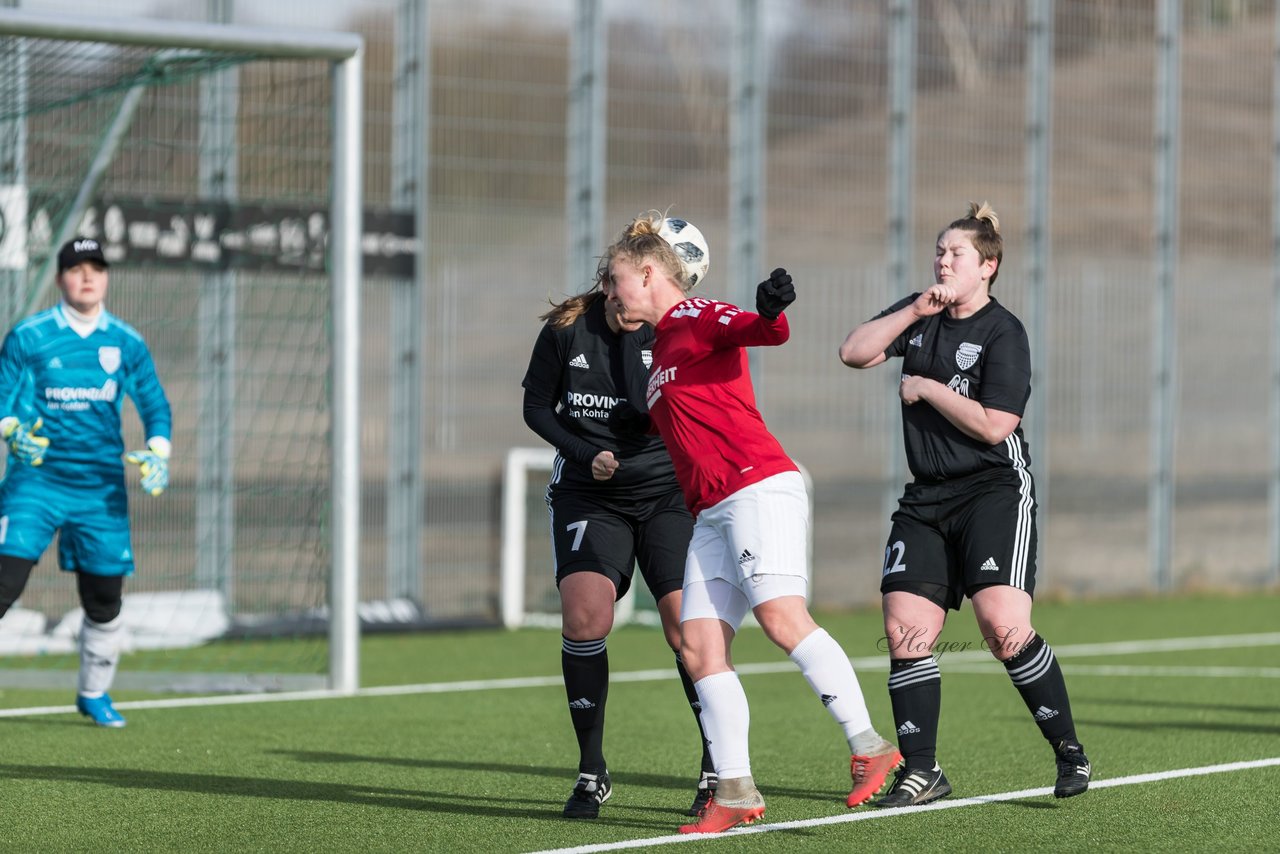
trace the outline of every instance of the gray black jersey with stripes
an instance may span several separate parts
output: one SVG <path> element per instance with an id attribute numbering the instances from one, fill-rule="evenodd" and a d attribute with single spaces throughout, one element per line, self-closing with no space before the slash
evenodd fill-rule
<path id="1" fill-rule="evenodd" d="M 886 356 L 903 358 L 902 375 L 929 377 L 987 408 L 1023 415 L 1030 393 L 1031 371 L 1028 339 L 1022 323 L 993 297 L 987 305 L 969 317 L 954 320 L 944 311 L 911 324 L 885 351 Z M 923 404 L 902 405 L 905 450 L 909 468 L 917 482 L 941 482 L 992 468 L 1027 468 L 1031 461 L 1020 425 L 1007 440 L 993 446 L 964 434 L 933 407 Z M 899 301 L 878 316 L 883 317 L 913 303 L 918 293 Z"/>

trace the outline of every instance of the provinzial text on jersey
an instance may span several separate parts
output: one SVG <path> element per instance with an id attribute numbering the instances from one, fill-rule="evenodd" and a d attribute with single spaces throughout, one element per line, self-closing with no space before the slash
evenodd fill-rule
<path id="1" fill-rule="evenodd" d="M 565 406 L 570 412 L 571 416 L 577 418 L 585 417 L 606 418 L 610 415 L 612 409 L 620 403 L 625 402 L 625 398 L 620 398 L 604 395 L 568 391 L 566 395 Z"/>
<path id="2" fill-rule="evenodd" d="M 87 409 L 90 402 L 115 402 L 118 392 L 118 383 L 113 379 L 108 379 L 101 388 L 85 387 L 48 387 L 44 389 L 44 395 L 50 409 L 60 409 L 66 411 L 73 411 Z"/>

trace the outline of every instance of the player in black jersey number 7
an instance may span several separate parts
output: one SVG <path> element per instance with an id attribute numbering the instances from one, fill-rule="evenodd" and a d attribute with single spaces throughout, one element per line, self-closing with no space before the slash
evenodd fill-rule
<path id="1" fill-rule="evenodd" d="M 598 287 L 554 306 L 541 318 L 546 321 L 534 347 L 524 382 L 524 415 L 527 425 L 558 450 L 547 494 L 557 583 L 562 603 L 562 665 L 570 715 L 579 745 L 579 777 L 562 813 L 567 818 L 595 818 L 612 789 L 602 748 L 609 674 L 606 638 L 613 624 L 614 602 L 628 591 L 636 562 L 657 605 L 666 640 L 676 654 L 676 665 L 695 719 L 701 710 L 693 684 L 681 660 L 679 618 L 685 557 L 693 526 L 665 446 L 659 437 L 647 434 L 645 391 L 654 333 L 638 323 L 623 324 Z M 704 736 L 701 771 L 690 815 L 697 815 L 714 793 L 717 781 Z"/>
<path id="2" fill-rule="evenodd" d="M 896 356 L 903 359 L 900 388 L 905 447 L 912 478 L 893 516 L 881 582 L 885 628 L 892 662 L 888 684 L 904 763 L 890 791 L 874 805 L 884 807 L 919 805 L 946 796 L 952 789 L 936 760 L 941 674 L 931 652 L 948 612 L 969 596 L 984 641 L 1005 669 L 1057 757 L 1056 797 L 1069 797 L 1086 791 L 1092 770 L 1076 735 L 1064 678 L 1051 648 L 1031 625 L 1037 533 L 1034 487 L 1020 421 L 1030 394 L 1030 350 L 1022 323 L 990 295 L 1003 255 L 997 215 L 985 204 L 975 205 L 938 235 L 934 265 L 935 285 L 902 300 L 850 332 L 840 349 L 841 361 L 854 368 L 870 368 Z"/>

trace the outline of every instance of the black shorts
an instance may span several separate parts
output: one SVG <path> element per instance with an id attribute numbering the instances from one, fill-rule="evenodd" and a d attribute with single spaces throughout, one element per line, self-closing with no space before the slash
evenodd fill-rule
<path id="1" fill-rule="evenodd" d="M 613 580 L 619 600 L 629 590 L 636 563 L 655 601 L 682 587 L 686 556 L 694 521 L 678 488 L 655 498 L 634 501 L 585 492 L 550 488 L 547 497 L 550 517 L 557 586 L 566 575 L 583 571 L 600 573 Z"/>
<path id="2" fill-rule="evenodd" d="M 996 469 L 937 484 L 909 483 L 894 515 L 882 569 L 881 593 L 902 590 L 922 595 L 944 608 L 958 609 L 964 597 L 993 584 L 1008 585 L 1034 594 L 1037 540 L 1035 488 L 1028 470 Z"/>

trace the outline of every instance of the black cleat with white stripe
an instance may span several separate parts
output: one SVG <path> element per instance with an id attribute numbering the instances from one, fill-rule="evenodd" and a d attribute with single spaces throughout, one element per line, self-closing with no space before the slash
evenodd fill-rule
<path id="1" fill-rule="evenodd" d="M 563 817 L 578 819 L 598 819 L 600 806 L 612 795 L 611 781 L 607 770 L 598 775 L 585 773 L 580 773 L 572 794 L 566 802 L 563 811 Z"/>
<path id="2" fill-rule="evenodd" d="M 1084 793 L 1088 788 L 1091 776 L 1091 765 L 1079 742 L 1068 742 L 1064 741 L 1055 747 L 1056 754 L 1057 776 L 1054 792 L 1055 797 L 1060 798 L 1070 797 Z"/>
<path id="3" fill-rule="evenodd" d="M 936 764 L 932 770 L 912 769 L 904 766 L 897 771 L 892 785 L 888 793 L 872 805 L 878 808 L 890 808 L 922 805 L 939 799 L 951 794 L 952 788 L 941 769 Z"/>
<path id="4" fill-rule="evenodd" d="M 715 773 L 703 771 L 701 775 L 692 804 L 685 814 L 696 818 L 701 815 L 716 792 L 718 781 L 718 777 Z"/>

